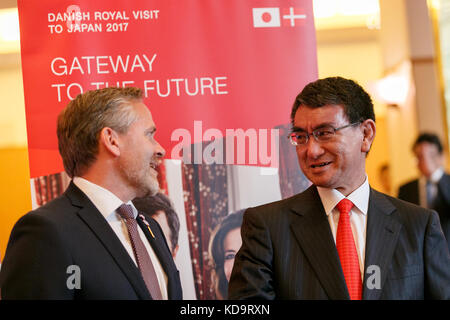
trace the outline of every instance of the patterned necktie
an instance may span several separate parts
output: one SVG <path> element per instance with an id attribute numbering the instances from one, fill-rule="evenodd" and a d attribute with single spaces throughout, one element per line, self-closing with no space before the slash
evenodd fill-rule
<path id="1" fill-rule="evenodd" d="M 434 202 L 436 198 L 437 188 L 435 184 L 432 181 L 428 180 L 427 179 L 426 186 L 426 192 L 427 204 L 427 208 L 431 208 L 431 210 L 434 206 Z"/>
<path id="2" fill-rule="evenodd" d="M 144 244 L 139 236 L 137 222 L 134 217 L 131 205 L 123 204 L 117 209 L 121 217 L 125 220 L 131 242 L 133 251 L 138 267 L 140 270 L 144 280 L 152 298 L 155 300 L 161 300 L 162 298 L 160 289 L 156 274 L 152 263 Z"/>
<path id="3" fill-rule="evenodd" d="M 336 206 L 340 213 L 336 238 L 336 244 L 345 280 L 351 300 L 362 300 L 362 284 L 358 256 L 352 232 L 350 221 L 350 211 L 354 204 L 349 199 L 343 199 Z"/>

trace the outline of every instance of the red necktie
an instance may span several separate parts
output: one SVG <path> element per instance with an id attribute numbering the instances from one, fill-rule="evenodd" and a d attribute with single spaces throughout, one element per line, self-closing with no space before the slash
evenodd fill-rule
<path id="1" fill-rule="evenodd" d="M 134 217 L 131 205 L 123 204 L 117 209 L 119 213 L 125 221 L 129 234 L 132 246 L 133 251 L 136 259 L 137 264 L 142 274 L 144 280 L 153 300 L 161 300 L 162 298 L 155 270 L 152 263 L 144 244 L 141 239 L 138 233 L 138 228 L 136 219 Z"/>
<path id="2" fill-rule="evenodd" d="M 362 300 L 362 283 L 359 264 L 358 256 L 352 232 L 350 221 L 350 211 L 354 204 L 349 199 L 343 199 L 336 206 L 340 213 L 336 238 L 336 245 L 344 275 L 351 301 L 352 300 Z"/>

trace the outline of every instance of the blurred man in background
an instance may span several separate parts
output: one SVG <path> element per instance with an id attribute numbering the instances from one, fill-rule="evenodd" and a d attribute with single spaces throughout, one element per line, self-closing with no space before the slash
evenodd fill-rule
<path id="1" fill-rule="evenodd" d="M 444 166 L 445 160 L 442 143 L 437 135 L 430 133 L 423 133 L 418 136 L 413 146 L 413 151 L 417 161 L 417 165 L 421 175 L 420 177 L 401 186 L 399 189 L 398 197 L 403 200 L 428 208 L 436 210 L 439 215 L 441 225 L 449 247 L 450 249 L 450 175 L 444 172 Z"/>

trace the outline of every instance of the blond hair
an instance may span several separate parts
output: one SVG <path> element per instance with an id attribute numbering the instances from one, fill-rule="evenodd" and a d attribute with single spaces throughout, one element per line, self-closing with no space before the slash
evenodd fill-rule
<path id="1" fill-rule="evenodd" d="M 142 100 L 142 89 L 131 87 L 126 88 L 106 88 L 97 90 L 89 91 L 79 95 L 67 105 L 67 107 L 59 114 L 57 122 L 57 134 L 59 151 L 62 157 L 65 170 L 70 177 L 81 176 L 97 157 L 99 144 L 99 134 L 103 128 L 108 127 L 120 133 L 125 133 L 129 127 L 137 118 L 130 103 Z"/>

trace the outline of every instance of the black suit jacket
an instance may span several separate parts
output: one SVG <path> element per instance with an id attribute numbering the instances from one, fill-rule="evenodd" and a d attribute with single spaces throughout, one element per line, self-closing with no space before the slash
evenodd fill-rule
<path id="1" fill-rule="evenodd" d="M 290 198 L 262 206 L 249 209 L 245 212 L 242 227 L 242 246 L 236 257 L 229 285 L 229 299 L 349 299 L 348 293 L 338 255 L 326 214 L 315 186 L 312 186 L 304 192 Z M 367 221 L 363 290 L 363 299 L 422 299 L 427 298 L 450 299 L 450 255 L 436 213 L 385 195 L 371 189 Z"/>
<path id="2" fill-rule="evenodd" d="M 11 234 L 0 273 L 0 286 L 3 299 L 152 299 L 139 270 L 114 232 L 105 219 L 83 192 L 72 183 L 63 195 L 51 202 L 25 215 L 16 223 Z M 146 217 L 155 236 L 154 239 L 141 220 L 137 219 L 156 254 L 168 278 L 168 299 L 182 299 L 182 291 L 178 272 L 161 229 L 154 219 Z M 71 264 L 79 267 L 81 278 L 81 289 L 70 289 L 67 285 L 68 278 L 75 273 L 67 269 Z"/>
<path id="3" fill-rule="evenodd" d="M 448 246 L 450 250 L 450 175 L 444 174 L 440 180 L 437 185 L 438 189 L 437 197 L 433 206 L 433 209 L 437 211 L 439 215 L 441 225 L 445 236 L 447 240 Z M 419 186 L 419 181 L 420 180 L 416 179 L 405 184 L 400 187 L 398 197 L 403 200 L 419 205 L 420 205 Z"/>

